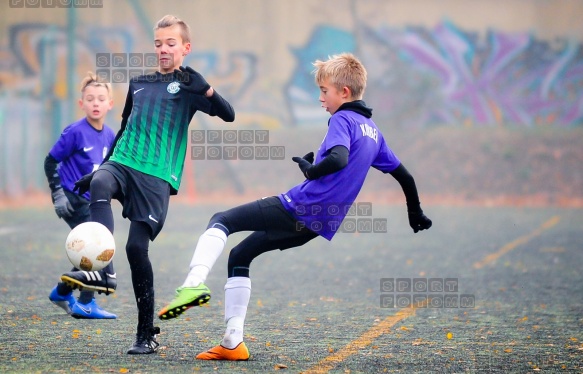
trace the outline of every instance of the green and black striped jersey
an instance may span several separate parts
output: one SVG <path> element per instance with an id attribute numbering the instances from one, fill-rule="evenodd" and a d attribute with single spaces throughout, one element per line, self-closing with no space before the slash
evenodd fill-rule
<path id="1" fill-rule="evenodd" d="M 212 116 L 217 116 L 228 122 L 234 121 L 234 111 L 230 104 L 216 92 L 209 98 L 189 92 L 181 88 L 176 73 L 164 74 L 157 72 L 155 74 L 139 76 L 131 79 L 122 118 L 122 127 L 117 136 L 115 146 L 109 159 L 144 173 L 163 179 L 171 185 L 174 195 L 179 190 L 188 142 L 188 127 L 195 113 L 201 111 Z"/>

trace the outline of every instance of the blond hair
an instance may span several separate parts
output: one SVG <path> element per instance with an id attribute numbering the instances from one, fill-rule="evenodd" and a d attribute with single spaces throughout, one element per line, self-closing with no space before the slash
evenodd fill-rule
<path id="1" fill-rule="evenodd" d="M 157 22 L 155 28 L 154 26 L 154 31 L 159 30 L 157 29 L 163 28 L 170 27 L 177 24 L 180 26 L 181 32 L 180 32 L 183 43 L 190 43 L 190 27 L 183 21 L 177 17 L 172 15 L 166 15 Z"/>
<path id="2" fill-rule="evenodd" d="M 366 87 L 367 77 L 367 72 L 363 65 L 355 56 L 350 53 L 342 53 L 329 57 L 327 61 L 316 60 L 313 64 L 315 68 L 314 72 L 316 84 L 321 85 L 326 79 L 340 91 L 344 87 L 349 87 L 353 99 L 361 99 L 364 93 Z"/>
<path id="3" fill-rule="evenodd" d="M 85 91 L 85 90 L 88 86 L 99 87 L 105 87 L 107 90 L 110 97 L 111 99 L 112 94 L 111 85 L 108 83 L 98 78 L 93 72 L 89 71 L 84 79 L 82 80 L 81 85 L 81 91 L 82 97 Z"/>

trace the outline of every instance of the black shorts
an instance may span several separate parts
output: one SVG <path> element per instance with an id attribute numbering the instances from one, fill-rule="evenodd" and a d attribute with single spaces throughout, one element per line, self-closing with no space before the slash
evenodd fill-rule
<path id="1" fill-rule="evenodd" d="M 297 220 L 286 210 L 278 197 L 272 196 L 239 206 L 217 214 L 212 218 L 207 228 L 222 226 L 231 234 L 236 232 L 247 231 L 265 232 L 267 241 L 266 243 L 262 243 L 266 248 L 283 250 L 303 245 L 318 236 L 317 234 L 307 228 L 303 225 L 298 224 Z"/>
<path id="2" fill-rule="evenodd" d="M 169 183 L 157 177 L 140 172 L 134 169 L 112 161 L 108 161 L 100 166 L 99 170 L 105 170 L 111 173 L 116 179 L 120 186 L 121 191 L 111 197 L 120 201 L 123 207 L 122 216 L 133 221 L 145 222 L 150 226 L 151 230 L 150 239 L 153 241 L 162 229 L 165 221 L 169 205 L 170 191 L 171 187 Z"/>

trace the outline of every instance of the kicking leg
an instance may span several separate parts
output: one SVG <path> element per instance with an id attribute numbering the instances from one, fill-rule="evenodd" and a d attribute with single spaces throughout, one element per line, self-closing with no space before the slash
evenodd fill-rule
<path id="1" fill-rule="evenodd" d="M 225 247 L 228 235 L 236 232 L 263 229 L 263 218 L 261 210 L 257 202 L 252 202 L 229 210 L 225 212 L 216 213 L 210 220 L 206 230 L 199 238 L 190 265 L 190 270 L 182 286 L 177 289 L 175 299 L 158 313 L 160 319 L 167 319 L 176 318 L 191 307 L 201 305 L 208 302 L 211 296 L 210 291 L 204 283 L 209 273 Z"/>
<path id="2" fill-rule="evenodd" d="M 264 231 L 259 231 L 253 233 L 232 249 L 229 256 L 228 265 L 228 277 L 225 287 L 225 315 L 226 329 L 221 344 L 197 355 L 196 359 L 207 360 L 247 360 L 250 354 L 243 340 L 244 323 L 251 293 L 251 281 L 249 277 L 249 271 L 250 265 L 254 258 L 266 252 L 276 249 L 284 249 L 303 245 L 318 235 L 306 231 L 280 239 L 272 238 Z"/>

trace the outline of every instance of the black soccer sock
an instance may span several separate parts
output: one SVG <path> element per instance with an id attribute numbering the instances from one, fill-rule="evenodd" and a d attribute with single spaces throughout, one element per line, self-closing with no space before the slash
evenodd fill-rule
<path id="1" fill-rule="evenodd" d="M 137 330 L 138 332 L 153 328 L 154 310 L 154 277 L 151 263 L 148 256 L 148 251 L 150 236 L 150 228 L 145 222 L 131 222 L 126 249 L 127 256 L 131 271 L 131 275 L 134 292 L 138 310 L 138 323 Z"/>
<path id="2" fill-rule="evenodd" d="M 73 289 L 63 282 L 59 282 L 57 285 L 57 292 L 60 296 L 64 296 L 70 294 L 73 290 Z"/>
<path id="3" fill-rule="evenodd" d="M 90 204 L 91 220 L 102 224 L 108 228 L 110 232 L 114 233 L 114 220 L 110 201 L 105 201 L 99 200 Z"/>
<path id="4" fill-rule="evenodd" d="M 94 291 L 81 291 L 78 300 L 78 302 L 84 305 L 86 305 L 90 303 L 94 298 Z"/>

